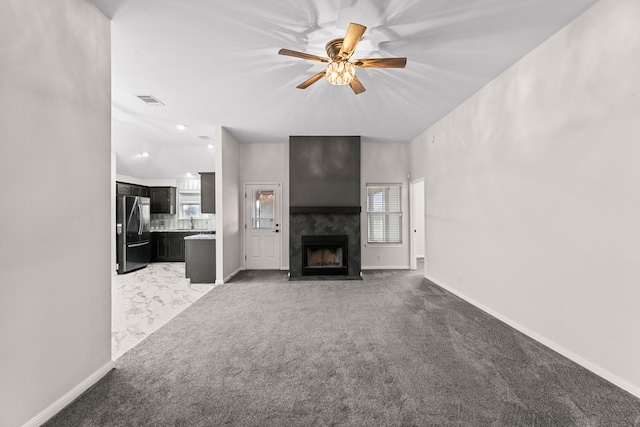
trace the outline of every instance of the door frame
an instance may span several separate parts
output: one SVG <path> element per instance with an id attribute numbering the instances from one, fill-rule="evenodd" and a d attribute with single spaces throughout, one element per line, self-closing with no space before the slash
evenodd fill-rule
<path id="1" fill-rule="evenodd" d="M 246 242 L 248 230 L 247 225 L 250 221 L 247 210 L 247 187 L 251 185 L 274 185 L 279 187 L 280 200 L 275 202 L 278 206 L 281 218 L 280 217 L 281 231 L 278 235 L 280 256 L 280 264 L 277 269 L 282 269 L 283 261 L 283 246 L 282 242 L 283 228 L 283 216 L 284 214 L 282 210 L 283 204 L 282 197 L 283 199 L 283 187 L 282 182 L 273 182 L 269 181 L 261 182 L 243 182 L 242 187 L 244 193 L 241 197 L 242 203 L 242 218 L 243 222 L 242 231 L 242 265 L 241 270 L 247 270 L 247 261 Z"/>
<path id="2" fill-rule="evenodd" d="M 409 236 L 410 244 L 410 270 L 417 270 L 417 262 L 415 246 L 415 238 L 414 225 L 421 219 L 415 218 L 414 211 L 415 204 L 414 199 L 414 186 L 422 182 L 424 186 L 425 178 L 421 178 L 410 181 L 409 186 L 409 203 L 410 223 Z M 426 230 L 426 221 L 423 216 L 422 220 L 423 222 L 423 229 Z M 424 205 L 424 209 L 426 209 L 426 199 L 423 195 Z M 425 246 L 426 244 L 426 235 L 425 237 Z M 426 266 L 426 259 L 425 264 Z"/>

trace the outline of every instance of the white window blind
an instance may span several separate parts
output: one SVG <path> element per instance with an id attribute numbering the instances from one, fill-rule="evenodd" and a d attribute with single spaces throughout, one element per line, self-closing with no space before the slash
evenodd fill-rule
<path id="1" fill-rule="evenodd" d="M 199 218 L 202 216 L 200 202 L 200 190 L 192 190 L 180 189 L 178 193 L 179 202 L 178 200 L 179 209 L 178 216 L 180 219 Z"/>
<path id="2" fill-rule="evenodd" d="M 202 218 L 203 216 L 201 212 L 200 199 L 200 179 L 184 179 L 176 181 L 177 185 L 178 219 Z"/>
<path id="3" fill-rule="evenodd" d="M 402 229 L 401 194 L 401 184 L 367 184 L 367 208 L 368 230 L 368 243 L 401 243 Z"/>

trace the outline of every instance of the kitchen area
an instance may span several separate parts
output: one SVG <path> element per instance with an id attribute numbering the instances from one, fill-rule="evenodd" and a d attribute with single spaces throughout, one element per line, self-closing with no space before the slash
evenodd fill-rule
<path id="1" fill-rule="evenodd" d="M 216 271 L 215 255 L 215 172 L 202 172 L 199 177 L 170 180 L 144 180 L 117 174 L 115 183 L 116 201 L 116 272 L 113 276 L 112 287 L 112 355 L 115 360 L 150 334 L 196 301 L 214 287 Z"/>

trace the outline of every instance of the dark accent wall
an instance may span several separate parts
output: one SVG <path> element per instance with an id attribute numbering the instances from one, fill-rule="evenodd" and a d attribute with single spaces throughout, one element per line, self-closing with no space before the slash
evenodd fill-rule
<path id="1" fill-rule="evenodd" d="M 360 214 L 326 213 L 316 213 L 312 214 L 290 214 L 290 277 L 298 277 L 302 276 L 302 236 L 307 235 L 312 235 L 316 236 L 321 235 L 348 235 L 348 276 L 360 276 L 361 266 Z"/>
<path id="2" fill-rule="evenodd" d="M 290 207 L 329 206 L 360 206 L 360 160 L 361 153 L 359 136 L 291 136 L 289 145 L 290 157 Z"/>
<path id="3" fill-rule="evenodd" d="M 360 276 L 361 269 L 360 174 L 361 153 L 359 136 L 290 136 L 290 159 L 290 277 L 302 277 L 302 236 L 348 235 L 348 276 Z"/>

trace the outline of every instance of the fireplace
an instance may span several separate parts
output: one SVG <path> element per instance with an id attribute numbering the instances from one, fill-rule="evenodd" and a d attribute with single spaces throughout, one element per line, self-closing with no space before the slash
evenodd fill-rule
<path id="1" fill-rule="evenodd" d="M 348 275 L 348 246 L 349 240 L 347 235 L 302 235 L 302 276 Z"/>
<path id="2" fill-rule="evenodd" d="M 295 280 L 304 276 L 308 278 L 314 276 L 332 275 L 336 279 L 360 279 L 360 230 L 361 224 L 359 207 L 348 210 L 344 207 L 332 208 L 312 208 L 312 212 L 307 212 L 308 208 L 290 207 L 290 277 Z M 309 255 L 306 246 L 317 247 L 325 244 L 341 246 L 342 267 L 318 268 L 303 270 L 307 265 Z"/>
<path id="3" fill-rule="evenodd" d="M 360 166 L 361 154 L 361 142 L 359 136 L 291 136 L 289 142 L 289 177 L 290 181 L 289 196 L 289 270 L 290 280 L 361 280 L 361 170 Z"/>

